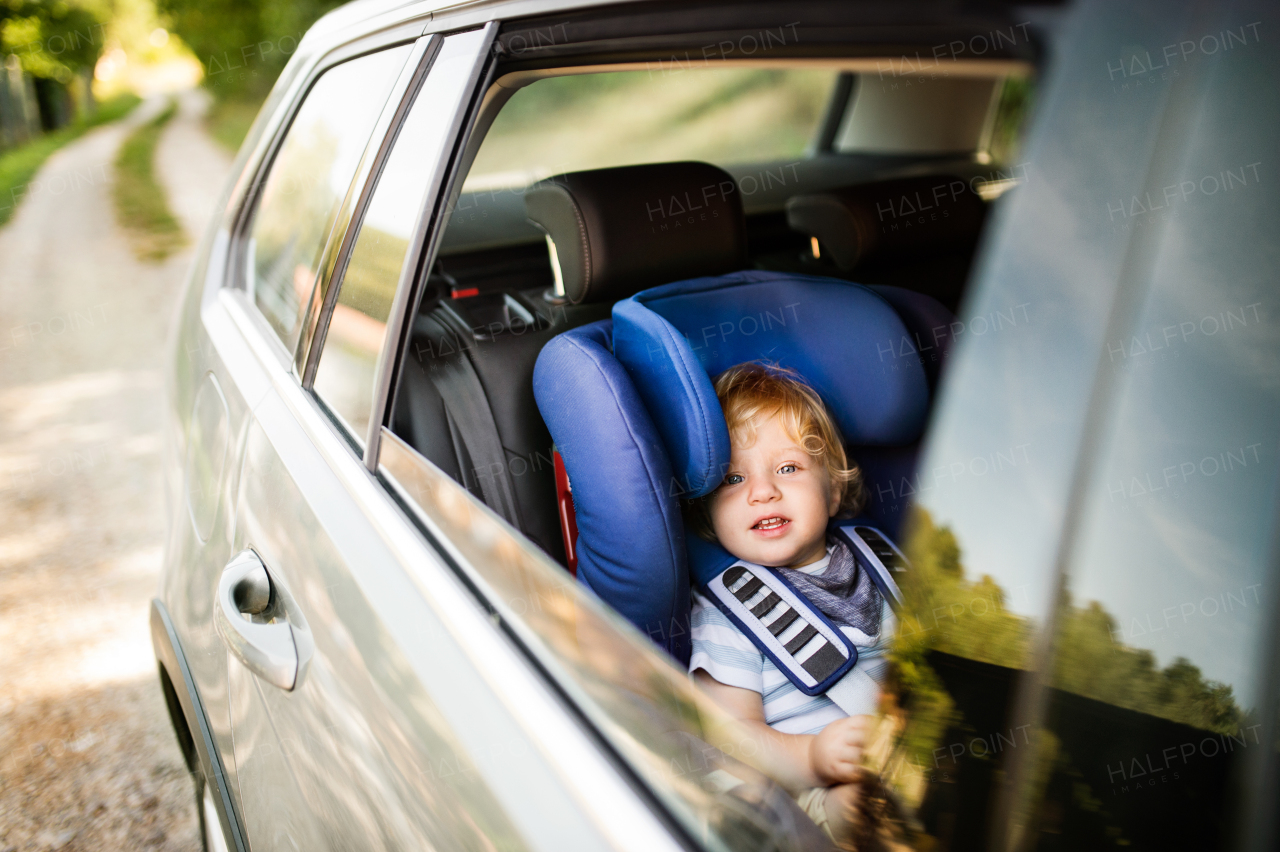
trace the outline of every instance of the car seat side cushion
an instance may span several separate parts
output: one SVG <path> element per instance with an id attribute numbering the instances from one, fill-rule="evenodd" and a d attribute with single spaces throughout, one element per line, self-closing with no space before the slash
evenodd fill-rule
<path id="1" fill-rule="evenodd" d="M 730 456 L 730 438 L 724 416 L 710 377 L 690 348 L 684 336 L 665 319 L 637 302 L 628 300 L 615 305 L 614 347 L 617 358 L 631 375 L 648 411 L 659 412 L 656 422 L 684 496 L 688 498 L 705 496 L 719 485 Z"/>
<path id="2" fill-rule="evenodd" d="M 611 321 L 601 321 L 563 334 L 546 344 L 534 368 L 534 389 L 539 407 L 564 462 L 572 486 L 578 529 L 578 579 L 656 642 L 682 661 L 688 657 L 687 625 L 689 601 L 689 585 L 682 524 L 672 484 L 674 479 L 657 431 L 628 376 L 607 348 Z"/>

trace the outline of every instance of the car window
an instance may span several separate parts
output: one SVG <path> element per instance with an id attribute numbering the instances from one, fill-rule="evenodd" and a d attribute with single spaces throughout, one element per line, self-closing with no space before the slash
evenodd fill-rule
<path id="1" fill-rule="evenodd" d="M 275 157 L 260 194 L 248 236 L 245 283 L 263 314 L 291 354 L 296 347 L 304 309 L 311 295 L 327 241 L 380 111 L 411 47 L 407 45 L 358 57 L 326 70 L 311 87 Z"/>
<path id="2" fill-rule="evenodd" d="M 323 345 L 313 387 L 318 396 L 336 413 L 357 441 L 364 443 L 372 410 L 376 368 L 386 339 L 386 326 L 411 237 L 433 177 L 439 172 L 443 153 L 450 141 L 449 131 L 473 64 L 473 53 L 457 43 L 479 36 L 472 32 L 445 41 L 400 130 L 365 213 L 343 277 Z"/>
<path id="3" fill-rule="evenodd" d="M 962 329 L 923 462 L 915 475 L 884 486 L 913 494 L 918 515 L 907 548 L 914 570 L 903 586 L 909 614 L 895 651 L 910 717 L 895 786 L 917 814 L 924 834 L 948 849 L 987 835 L 992 846 L 1026 849 L 1227 848 L 1245 790 L 1264 788 L 1249 766 L 1263 767 L 1276 746 L 1257 725 L 1276 705 L 1261 681 L 1274 656 L 1274 583 L 1280 348 L 1274 317 L 1275 246 L 1261 235 L 1276 227 L 1277 198 L 1266 190 L 1263 157 L 1275 133 L 1276 91 L 1270 80 L 1244 73 L 1261 54 L 1207 56 L 1168 77 L 1116 84 L 1090 71 L 1137 55 L 1137 44 L 1165 44 L 1186 36 L 1185 21 L 1152 17 L 1115 4 L 1089 7 L 1051 65 L 1025 156 L 1027 184 L 1003 211 L 972 294 L 953 328 Z"/>
<path id="4" fill-rule="evenodd" d="M 698 69 L 662 65 L 651 70 L 599 73 L 539 79 L 516 92 L 498 115 L 479 150 L 463 189 L 467 192 L 524 186 L 533 181 L 562 172 L 663 161 L 698 160 L 720 165 L 800 158 L 814 137 L 836 81 L 836 71 L 784 69 Z"/>
<path id="5" fill-rule="evenodd" d="M 1280 455 L 1280 335 L 1274 285 L 1280 251 L 1269 235 L 1280 222 L 1280 200 L 1266 188 L 1265 156 L 1280 126 L 1274 55 L 1266 72 L 1250 54 L 1230 54 L 1193 72 L 1210 84 L 1174 106 L 1178 127 L 1163 139 L 1174 155 L 1157 160 L 1146 185 L 1159 188 L 1161 200 L 1150 205 L 1133 197 L 1112 199 L 1105 215 L 1117 238 L 1129 235 L 1151 258 L 1144 271 L 1123 283 L 1143 295 L 1103 345 L 1104 380 L 1113 389 L 1099 440 L 1087 449 L 1090 472 L 1081 493 L 1081 523 L 1058 609 L 1052 684 L 1045 723 L 1047 741 L 1033 822 L 1043 849 L 1070 836 L 1095 849 L 1105 837 L 1134 849 L 1222 847 L 1225 826 L 1238 821 L 1239 791 L 1263 787 L 1258 772 L 1277 749 L 1264 724 L 1276 706 L 1268 669 L 1274 658 L 1275 543 Z"/>
<path id="6" fill-rule="evenodd" d="M 919 154 L 963 154 L 985 149 L 989 142 L 989 115 L 1002 89 L 1004 78 L 941 77 L 907 82 L 893 76 L 860 74 L 832 146 L 839 153 Z"/>

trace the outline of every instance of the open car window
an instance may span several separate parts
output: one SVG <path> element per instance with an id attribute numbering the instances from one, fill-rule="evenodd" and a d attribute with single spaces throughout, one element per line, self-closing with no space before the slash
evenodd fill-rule
<path id="1" fill-rule="evenodd" d="M 711 703 L 676 662 L 622 616 L 576 582 L 568 570 L 573 539 L 558 503 L 562 498 L 552 438 L 533 395 L 533 368 L 540 351 L 554 336 L 611 317 L 612 298 L 569 303 L 557 286 L 547 237 L 528 217 L 524 197 L 529 186 L 557 173 L 696 159 L 726 169 L 744 199 L 747 267 L 907 287 L 946 276 L 957 294 L 964 283 L 979 227 L 942 251 L 890 259 L 869 282 L 817 257 L 810 239 L 788 225 L 784 204 L 795 195 L 952 168 L 968 179 L 986 165 L 982 157 L 1006 91 L 1007 67 L 975 76 L 949 114 L 965 118 L 964 132 L 946 138 L 901 116 L 895 151 L 848 153 L 834 147 L 854 131 L 834 121 L 856 94 L 843 70 L 778 66 L 607 72 L 545 76 L 524 85 L 477 125 L 486 135 L 469 143 L 475 153 L 422 272 L 421 300 L 408 322 L 389 422 L 381 440 L 379 467 L 478 590 L 646 790 L 676 816 L 686 831 L 712 849 L 803 848 L 830 843 L 772 779 L 755 740 Z M 890 707 L 870 764 L 890 779 L 918 744 L 903 744 L 904 710 Z M 922 108 L 920 98 L 884 96 L 879 115 Z M 888 228 L 915 227 L 905 214 Z M 909 151 L 908 132 L 915 132 L 920 148 Z"/>

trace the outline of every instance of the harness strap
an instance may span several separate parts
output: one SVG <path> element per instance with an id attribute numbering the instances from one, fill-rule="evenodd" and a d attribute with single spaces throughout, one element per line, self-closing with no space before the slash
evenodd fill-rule
<path id="1" fill-rule="evenodd" d="M 849 715 L 876 713 L 880 687 L 869 672 L 855 667 L 858 659 L 857 650 L 848 637 L 787 580 L 771 568 L 738 561 L 705 586 L 712 601 L 801 692 L 810 696 L 824 694 Z M 845 542 L 892 609 L 897 610 L 904 601 L 894 576 L 906 571 L 910 564 L 888 538 L 870 525 L 845 523 L 833 526 L 832 532 Z"/>

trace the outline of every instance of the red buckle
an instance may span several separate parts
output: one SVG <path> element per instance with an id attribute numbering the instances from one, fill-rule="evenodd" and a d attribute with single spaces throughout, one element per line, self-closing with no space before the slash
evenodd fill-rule
<path id="1" fill-rule="evenodd" d="M 565 549 L 567 568 L 576 577 L 577 567 L 576 542 L 578 535 L 575 507 L 573 501 L 570 481 L 559 450 L 553 450 L 553 460 L 556 489 L 562 536 Z"/>

